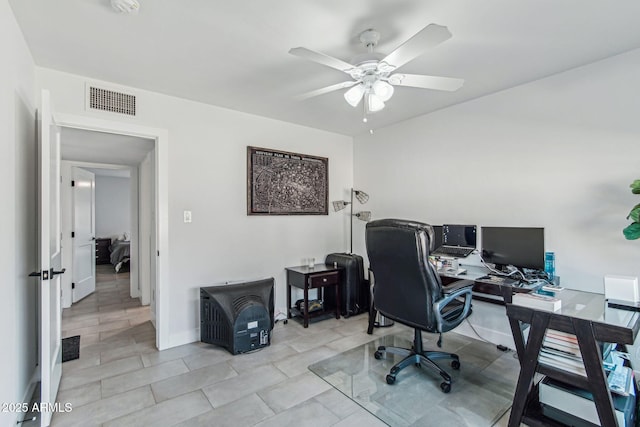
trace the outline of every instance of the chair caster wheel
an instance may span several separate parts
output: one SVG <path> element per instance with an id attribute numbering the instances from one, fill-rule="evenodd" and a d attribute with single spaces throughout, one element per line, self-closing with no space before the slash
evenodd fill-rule
<path id="1" fill-rule="evenodd" d="M 444 382 L 440 384 L 440 386 L 441 390 L 445 393 L 449 393 L 451 390 L 451 384 Z"/>
<path id="2" fill-rule="evenodd" d="M 451 363 L 451 367 L 455 370 L 459 370 L 461 365 L 460 366 L 460 362 L 457 360 L 453 360 Z"/>
<path id="3" fill-rule="evenodd" d="M 283 324 L 286 324 L 284 325 L 288 324 L 288 319 L 284 319 L 283 322 Z"/>
<path id="4" fill-rule="evenodd" d="M 386 378 L 386 380 L 387 384 L 392 385 L 395 383 L 396 379 L 396 377 L 391 375 L 387 375 Z"/>
<path id="5" fill-rule="evenodd" d="M 378 351 L 377 350 L 374 354 L 374 358 L 377 360 L 380 360 L 382 357 L 382 352 Z"/>

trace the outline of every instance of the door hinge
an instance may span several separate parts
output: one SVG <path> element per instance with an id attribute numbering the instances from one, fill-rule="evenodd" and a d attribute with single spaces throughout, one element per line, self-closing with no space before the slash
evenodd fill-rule
<path id="1" fill-rule="evenodd" d="M 72 180 L 71 182 L 71 186 L 74 187 L 75 187 L 75 180 Z"/>
<path id="2" fill-rule="evenodd" d="M 72 231 L 71 233 L 71 237 L 74 238 L 75 236 L 75 232 Z"/>
<path id="3" fill-rule="evenodd" d="M 75 283 L 72 282 L 71 286 L 73 290 L 74 288 L 75 290 Z"/>
<path id="4" fill-rule="evenodd" d="M 157 252 L 157 256 L 159 256 L 159 249 Z"/>

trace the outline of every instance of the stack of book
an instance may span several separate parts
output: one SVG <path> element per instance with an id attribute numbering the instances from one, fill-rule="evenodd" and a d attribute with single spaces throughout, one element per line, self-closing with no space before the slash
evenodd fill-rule
<path id="1" fill-rule="evenodd" d="M 557 331 L 558 330 L 548 329 L 545 335 L 539 357 L 539 362 L 548 365 L 587 377 L 579 346 L 576 336 L 573 334 Z M 599 343 L 600 349 L 603 360 L 607 358 L 614 346 L 612 343 Z"/>
<path id="2" fill-rule="evenodd" d="M 552 366 L 563 370 L 586 376 L 586 372 L 579 347 L 577 339 L 575 335 L 550 329 L 547 329 L 539 357 L 539 363 Z"/>

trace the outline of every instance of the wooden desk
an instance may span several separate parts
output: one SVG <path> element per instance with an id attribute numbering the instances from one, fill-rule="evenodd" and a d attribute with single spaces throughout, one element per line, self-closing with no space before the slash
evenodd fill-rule
<path id="1" fill-rule="evenodd" d="M 520 426 L 521 422 L 531 426 L 561 425 L 545 417 L 541 413 L 533 385 L 536 372 L 590 391 L 593 395 L 601 426 L 609 427 L 617 426 L 613 404 L 602 363 L 602 356 L 598 341 L 621 344 L 633 344 L 640 327 L 640 313 L 607 307 L 604 299 L 604 295 L 565 289 L 560 295 L 562 302 L 561 310 L 554 312 L 544 311 L 507 303 L 507 312 L 521 367 L 509 421 L 509 427 Z M 586 377 L 548 365 L 538 363 L 538 358 L 545 334 L 548 328 L 576 335 L 587 374 Z M 530 325 L 528 337 L 526 343 L 522 331 L 522 324 Z"/>
<path id="2" fill-rule="evenodd" d="M 308 312 L 309 292 L 310 289 L 318 289 L 319 299 L 322 299 L 323 291 L 324 287 L 331 286 L 335 286 L 335 315 L 336 319 L 340 319 L 340 301 L 341 275 L 342 267 L 335 267 L 322 264 L 317 264 L 311 268 L 307 266 L 287 267 L 287 318 L 292 318 L 292 314 L 301 316 L 303 320 L 303 326 L 307 328 L 311 317 L 325 314 L 324 310 L 311 313 Z M 303 289 L 304 293 L 304 308 L 301 312 L 291 305 L 291 287 Z"/>

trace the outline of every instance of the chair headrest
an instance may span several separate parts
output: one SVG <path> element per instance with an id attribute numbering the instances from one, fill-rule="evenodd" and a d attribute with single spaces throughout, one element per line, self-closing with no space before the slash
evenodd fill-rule
<path id="1" fill-rule="evenodd" d="M 429 249 L 431 252 L 434 248 L 434 231 L 432 226 L 428 224 L 412 220 L 398 219 L 378 219 L 370 222 L 366 224 L 366 229 L 385 228 L 397 228 L 404 229 L 408 231 L 412 231 L 417 233 L 422 232 L 426 233 L 429 239 Z"/>

